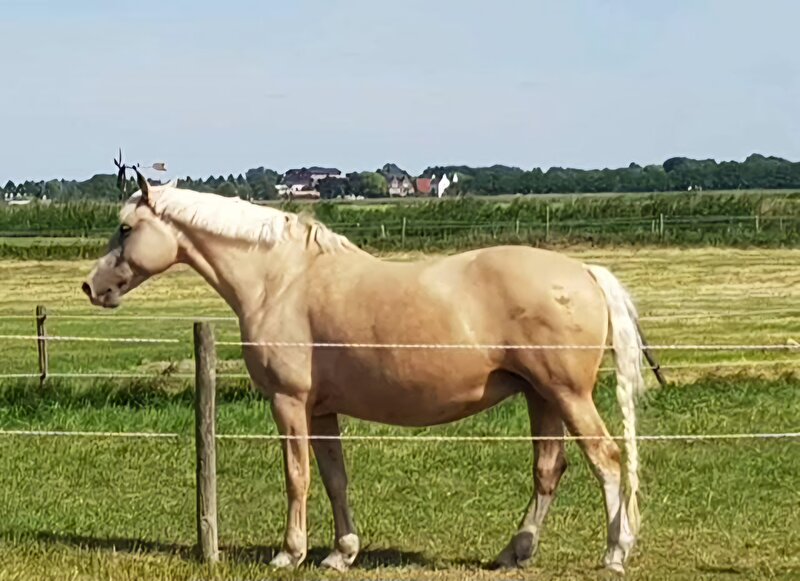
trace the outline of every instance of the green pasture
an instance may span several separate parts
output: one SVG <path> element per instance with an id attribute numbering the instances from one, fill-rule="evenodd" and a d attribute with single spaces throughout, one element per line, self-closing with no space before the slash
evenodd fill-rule
<path id="1" fill-rule="evenodd" d="M 49 367 L 54 374 L 123 372 L 147 377 L 127 379 L 52 377 L 42 389 L 36 379 L 0 379 L 0 429 L 171 432 L 179 435 L 170 441 L 0 436 L 0 579 L 464 579 L 607 579 L 598 569 L 605 542 L 601 492 L 575 444 L 567 444 L 570 465 L 549 518 L 534 567 L 526 571 L 494 572 L 482 568 L 508 541 L 530 496 L 531 456 L 529 443 L 345 442 L 352 501 L 364 551 L 355 569 L 344 576 L 317 569 L 332 540 L 332 517 L 316 470 L 309 503 L 310 562 L 298 571 L 275 573 L 266 565 L 281 540 L 286 510 L 279 444 L 273 441 L 221 441 L 218 451 L 222 563 L 212 570 L 198 563 L 194 555 L 194 461 L 191 381 L 181 375 L 192 371 L 191 320 L 199 316 L 229 316 L 226 307 L 197 276 L 183 268 L 145 284 L 116 313 L 91 310 L 79 289 L 90 261 L 19 261 L 0 261 L 0 335 L 32 335 L 35 305 L 47 305 L 50 336 L 177 338 L 177 344 L 87 343 L 51 342 Z M 800 441 L 793 439 L 692 442 L 652 441 L 641 442 L 643 532 L 627 571 L 629 579 L 800 579 L 800 488 Z M 697 249 L 573 247 L 566 252 L 585 261 L 608 265 L 632 291 L 652 344 L 785 344 L 800 340 L 800 249 Z M 651 389 L 639 405 L 639 434 L 800 432 L 800 352 L 660 351 L 670 386 Z M 251 392 L 247 380 L 223 375 L 243 372 L 237 347 L 221 347 L 218 432 L 229 434 L 274 434 L 267 403 Z M 526 435 L 527 413 L 520 401 L 511 400 L 486 413 L 449 426 L 408 430 L 346 420 L 346 434 L 391 434 Z M 34 340 L 2 338 L 2 374 L 38 374 Z M 595 397 L 613 432 L 620 432 L 611 378 L 604 377 Z M 217 338 L 236 340 L 235 321 L 216 321 Z M 394 254 L 396 261 L 420 258 L 417 254 Z"/>

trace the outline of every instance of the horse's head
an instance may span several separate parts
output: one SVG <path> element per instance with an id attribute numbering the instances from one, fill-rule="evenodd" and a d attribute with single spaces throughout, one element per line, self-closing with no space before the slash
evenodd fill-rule
<path id="1" fill-rule="evenodd" d="M 112 309 L 120 305 L 121 297 L 151 277 L 165 271 L 179 260 L 179 245 L 177 231 L 168 223 L 159 219 L 151 207 L 152 197 L 158 195 L 158 188 L 149 185 L 146 179 L 136 170 L 139 189 L 127 202 L 120 213 L 120 225 L 110 240 L 108 252 L 98 260 L 82 287 L 83 291 L 94 305 Z"/>

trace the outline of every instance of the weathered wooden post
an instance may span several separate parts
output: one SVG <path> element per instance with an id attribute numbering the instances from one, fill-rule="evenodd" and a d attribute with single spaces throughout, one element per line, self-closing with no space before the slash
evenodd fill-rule
<path id="1" fill-rule="evenodd" d="M 401 239 L 401 247 L 405 247 L 406 234 L 407 218 L 403 216 L 402 220 Z"/>
<path id="2" fill-rule="evenodd" d="M 219 562 L 217 510 L 215 426 L 216 356 L 213 328 L 209 322 L 194 322 L 195 380 L 195 408 L 196 466 L 196 509 L 198 543 L 203 561 L 211 563 Z"/>
<path id="3" fill-rule="evenodd" d="M 660 237 L 663 241 L 664 238 L 665 232 L 665 221 L 664 214 L 660 212 L 659 227 L 659 231 Z"/>
<path id="4" fill-rule="evenodd" d="M 36 323 L 37 341 L 38 359 L 40 375 L 40 386 L 43 387 L 46 381 L 48 373 L 48 354 L 46 324 L 47 313 L 45 305 L 37 305 L 36 310 Z"/>

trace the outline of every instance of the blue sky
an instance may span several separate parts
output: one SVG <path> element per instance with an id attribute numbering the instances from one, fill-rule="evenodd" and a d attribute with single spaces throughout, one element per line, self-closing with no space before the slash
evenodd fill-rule
<path id="1" fill-rule="evenodd" d="M 660 162 L 673 155 L 739 160 L 755 151 L 800 160 L 800 3 L 792 1 L 614 0 L 555 1 L 379 0 L 273 2 L 233 0 L 222 2 L 190 1 L 0 0 L 0 180 L 82 178 L 112 170 L 111 159 L 120 144 L 130 161 L 168 161 L 170 177 L 236 173 L 261 165 L 281 170 L 300 165 L 333 165 L 345 170 L 374 169 L 391 160 L 413 172 L 438 164 L 599 167 Z"/>

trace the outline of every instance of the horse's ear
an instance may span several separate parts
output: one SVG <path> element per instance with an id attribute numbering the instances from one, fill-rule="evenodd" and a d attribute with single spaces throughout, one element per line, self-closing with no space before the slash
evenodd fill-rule
<path id="1" fill-rule="evenodd" d="M 178 182 L 178 180 L 174 178 L 173 179 L 169 181 L 167 185 L 168 187 L 177 188 Z"/>
<path id="2" fill-rule="evenodd" d="M 136 173 L 137 179 L 137 183 L 141 192 L 141 200 L 145 203 L 149 203 L 149 185 L 146 179 L 137 168 L 134 167 Z"/>

